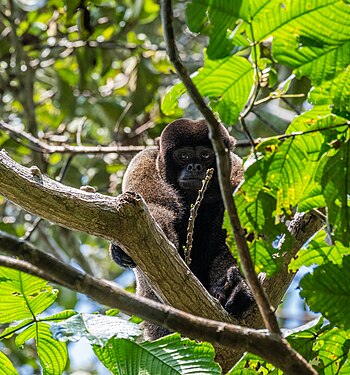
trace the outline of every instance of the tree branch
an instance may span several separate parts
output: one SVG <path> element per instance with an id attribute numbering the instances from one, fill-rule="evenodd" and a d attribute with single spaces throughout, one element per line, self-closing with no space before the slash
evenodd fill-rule
<path id="1" fill-rule="evenodd" d="M 213 176 L 214 170 L 213 168 L 209 168 L 206 173 L 205 179 L 202 182 L 202 188 L 198 191 L 198 195 L 196 200 L 193 206 L 191 207 L 190 212 L 187 229 L 187 236 L 186 245 L 184 249 L 184 258 L 187 265 L 190 266 L 192 260 L 191 257 L 191 253 L 193 241 L 193 236 L 196 217 L 197 217 L 199 208 L 202 202 L 210 180 Z"/>
<path id="2" fill-rule="evenodd" d="M 143 150 L 146 148 L 143 146 L 73 146 L 65 144 L 59 145 L 50 145 L 42 141 L 35 137 L 31 134 L 23 131 L 19 132 L 15 130 L 8 124 L 0 120 L 0 129 L 6 131 L 8 135 L 18 142 L 20 139 L 24 139 L 29 142 L 30 146 L 28 145 L 27 147 L 35 151 L 40 152 L 44 154 L 63 153 L 76 154 L 94 154 L 117 153 L 135 153 Z"/>
<path id="3" fill-rule="evenodd" d="M 172 25 L 173 15 L 171 0 L 161 0 L 161 12 L 165 43 L 168 55 L 175 68 L 177 73 L 197 107 L 208 122 L 209 136 L 215 152 L 221 193 L 225 207 L 227 211 L 233 231 L 245 277 L 257 303 L 265 325 L 270 332 L 280 334 L 280 332 L 274 310 L 255 272 L 253 264 L 246 239 L 244 230 L 241 226 L 237 210 L 232 194 L 230 183 L 230 172 L 229 153 L 224 144 L 219 132 L 220 124 L 213 113 L 209 108 L 191 79 L 186 69 L 179 58 L 175 42 L 174 30 Z"/>
<path id="4" fill-rule="evenodd" d="M 317 374 L 299 354 L 292 350 L 287 342 L 278 335 L 270 334 L 221 322 L 201 318 L 184 312 L 146 298 L 138 297 L 125 291 L 121 288 L 105 280 L 98 279 L 83 273 L 68 265 L 42 252 L 29 243 L 0 232 L 0 250 L 25 260 L 17 260 L 0 255 L 0 265 L 13 268 L 45 279 L 52 282 L 59 284 L 86 295 L 100 303 L 108 306 L 121 309 L 124 313 L 133 314 L 174 331 L 178 331 L 190 337 L 208 341 L 217 346 L 237 349 L 251 352 L 262 357 L 283 370 L 285 374 L 298 375 Z"/>

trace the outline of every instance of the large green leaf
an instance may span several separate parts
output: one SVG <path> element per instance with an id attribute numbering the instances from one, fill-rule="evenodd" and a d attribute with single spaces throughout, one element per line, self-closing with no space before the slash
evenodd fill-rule
<path id="1" fill-rule="evenodd" d="M 337 242 L 332 246 L 328 245 L 325 241 L 325 233 L 326 232 L 322 231 L 317 234 L 307 246 L 307 248 L 299 251 L 295 259 L 292 260 L 289 265 L 289 269 L 294 272 L 295 272 L 302 266 L 321 265 L 328 262 L 331 262 L 335 264 L 341 264 L 345 255 L 350 255 L 350 249 Z"/>
<path id="2" fill-rule="evenodd" d="M 310 93 L 310 100 L 313 104 L 317 105 L 332 105 L 337 110 L 341 112 L 350 112 L 350 66 L 340 74 L 333 81 L 328 81 L 317 87 Z M 350 50 L 350 45 L 348 46 L 349 50 Z"/>
<path id="3" fill-rule="evenodd" d="M 214 361 L 215 352 L 210 343 L 200 343 L 187 339 L 182 339 L 179 334 L 173 334 L 152 342 L 147 342 L 139 343 L 123 339 L 110 339 L 107 344 L 103 347 L 94 346 L 95 353 L 105 366 L 115 375 L 159 374 L 176 375 L 197 374 L 206 374 L 210 375 L 221 374 L 220 367 Z"/>
<path id="4" fill-rule="evenodd" d="M 257 273 L 264 272 L 269 276 L 273 275 L 279 268 L 280 259 L 277 255 L 278 251 L 275 242 L 279 235 L 285 231 L 285 225 L 282 223 L 276 223 L 275 216 L 276 200 L 271 195 L 261 191 L 255 199 L 246 198 L 245 191 L 241 190 L 235 195 L 235 200 L 242 227 L 244 227 L 248 234 L 254 233 L 254 240 L 249 243 L 250 254 Z M 231 251 L 235 250 L 230 245 Z"/>
<path id="5" fill-rule="evenodd" d="M 36 343 L 39 358 L 43 371 L 43 375 L 58 375 L 62 374 L 66 366 L 68 357 L 66 344 L 58 341 L 53 338 L 50 331 L 50 327 L 47 323 L 37 322 L 19 334 L 16 338 L 16 343 L 20 348 L 27 341 L 34 338 Z"/>
<path id="6" fill-rule="evenodd" d="M 296 328 L 286 332 L 287 340 L 295 350 L 303 356 L 306 360 L 311 361 L 317 354 L 314 350 L 314 345 L 317 334 L 322 327 L 324 323 L 324 318 L 316 319 L 304 325 Z M 323 329 L 323 333 L 328 331 L 328 330 L 332 329 L 332 325 L 328 324 Z"/>
<path id="7" fill-rule="evenodd" d="M 318 361 L 319 372 L 325 375 L 342 374 L 349 374 L 348 369 L 349 371 L 349 343 L 350 335 L 348 331 L 344 331 L 337 328 L 329 331 L 324 334 L 320 335 L 319 339 L 316 342 L 314 348 L 318 351 L 318 355 L 317 359 Z"/>
<path id="8" fill-rule="evenodd" d="M 325 197 L 322 179 L 326 179 L 324 171 L 332 155 L 340 152 L 336 150 L 337 145 L 334 141 L 344 142 L 347 138 L 346 133 L 348 127 L 344 118 L 333 115 L 329 107 L 324 106 L 307 112 L 293 120 L 287 131 L 287 137 L 270 139 L 258 145 L 256 151 L 259 157 L 245 172 L 245 181 L 241 188 L 248 202 L 254 202 L 262 190 L 276 199 L 276 208 L 277 220 L 283 211 L 291 214 L 291 209 L 300 203 L 304 210 L 325 206 Z M 343 157 L 343 163 L 338 164 L 337 168 L 342 170 L 335 181 L 341 188 L 342 193 L 346 186 L 344 181 L 346 166 L 346 162 Z M 328 194 L 335 192 L 329 188 Z M 327 169 L 327 174 L 332 172 Z M 345 199 L 343 194 L 342 202 Z"/>
<path id="9" fill-rule="evenodd" d="M 223 0 L 195 0 L 187 5 L 186 18 L 189 28 L 194 32 L 204 31 L 205 34 L 207 31 L 210 36 L 210 41 L 207 49 L 207 53 L 210 58 L 213 59 L 221 58 L 229 55 L 233 48 L 233 43 L 232 38 L 228 38 L 226 37 L 230 30 L 234 29 L 236 21 L 239 15 L 239 12 L 242 0 L 229 1 Z M 211 26 L 204 29 L 205 24 L 208 20 Z"/>
<path id="10" fill-rule="evenodd" d="M 324 320 L 322 317 L 314 326 L 314 321 L 307 325 L 302 327 L 303 329 L 293 333 L 287 337 L 289 342 L 295 350 L 296 350 L 307 360 L 312 363 L 318 374 L 328 375 L 341 374 L 349 374 L 345 371 L 349 368 L 349 361 L 348 357 L 349 351 L 349 332 L 336 328 L 331 324 L 324 324 Z"/>
<path id="11" fill-rule="evenodd" d="M 18 375 L 18 373 L 11 362 L 5 355 L 5 354 L 0 351 L 0 375 Z"/>
<path id="12" fill-rule="evenodd" d="M 328 207 L 328 218 L 334 229 L 333 231 L 334 239 L 342 242 L 344 246 L 349 246 L 350 242 L 350 188 L 350 141 L 346 141 L 340 148 L 336 154 L 332 157 L 330 157 L 325 165 L 323 174 L 321 179 L 321 183 L 323 190 L 323 194 Z"/>
<path id="13" fill-rule="evenodd" d="M 274 140 L 260 144 L 258 150 L 265 152 L 265 157 L 257 161 L 249 167 L 246 173 L 248 177 L 242 187 L 248 199 L 254 199 L 259 190 L 264 189 L 275 197 L 277 201 L 276 206 L 276 214 L 281 216 L 283 209 L 290 213 L 292 208 L 296 205 L 303 195 L 303 193 L 308 184 L 312 170 L 315 167 L 308 158 L 307 151 L 300 142 L 298 138 L 291 137 L 284 140 Z M 305 167 L 307 164 L 309 173 L 305 173 Z"/>
<path id="14" fill-rule="evenodd" d="M 230 124 L 235 123 L 241 111 L 248 100 L 254 81 L 254 71 L 252 65 L 247 59 L 237 56 L 233 56 L 218 60 L 205 59 L 205 63 L 203 68 L 199 69 L 198 74 L 193 76 L 193 80 L 202 96 L 207 96 L 210 100 L 210 105 L 219 113 L 221 118 L 225 123 Z M 186 92 L 183 84 L 179 83 L 172 88 L 167 94 L 162 104 L 162 109 L 164 113 L 169 115 L 174 113 L 177 103 L 181 95 Z"/>
<path id="15" fill-rule="evenodd" d="M 266 2 L 261 2 L 258 0 L 253 0 L 251 5 L 252 9 L 254 39 L 260 41 L 282 29 L 292 35 L 295 34 L 305 36 L 302 40 L 307 45 L 323 44 L 330 45 L 338 44 L 349 39 L 350 28 L 350 24 L 349 20 L 350 10 L 348 6 L 344 1 L 338 0 L 287 0 L 282 2 L 278 0 L 273 0 Z"/>
<path id="16" fill-rule="evenodd" d="M 46 281 L 34 276 L 15 270 L 3 267 L 0 267 L 0 323 L 10 323 L 15 320 L 19 320 L 27 318 L 34 318 L 50 306 L 57 299 L 57 290 L 48 285 Z"/>
<path id="17" fill-rule="evenodd" d="M 298 77 L 307 76 L 316 84 L 333 78 L 343 71 L 349 64 L 350 60 L 350 8 L 344 1 L 324 0 L 318 0 L 306 1 L 302 0 L 284 1 L 273 0 L 266 3 L 261 3 L 260 9 L 256 4 L 252 6 L 252 39 L 261 41 L 270 35 L 274 35 L 272 50 L 273 55 L 279 62 L 291 66 Z M 251 3 L 259 3 L 257 0 Z"/>
<path id="18" fill-rule="evenodd" d="M 307 45 L 302 37 L 293 33 L 286 29 L 278 33 L 273 43 L 273 56 L 280 62 L 294 68 L 294 73 L 299 77 L 306 76 L 311 79 L 314 84 L 319 84 L 323 81 L 328 80 L 333 78 L 347 67 L 350 61 L 350 40 L 340 41 L 339 44 L 331 44 Z"/>
<path id="19" fill-rule="evenodd" d="M 308 274 L 304 276 L 300 283 L 302 290 L 300 294 L 306 301 L 312 310 L 316 312 L 320 312 L 328 319 L 339 327 L 350 328 L 350 323 L 349 319 L 350 313 L 350 286 L 348 276 L 350 273 L 350 256 L 345 256 L 341 265 L 331 263 L 327 263 L 316 268 L 312 274 Z"/>

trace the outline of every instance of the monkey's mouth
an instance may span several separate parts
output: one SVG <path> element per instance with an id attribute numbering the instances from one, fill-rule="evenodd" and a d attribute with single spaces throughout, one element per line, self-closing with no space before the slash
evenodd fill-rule
<path id="1" fill-rule="evenodd" d="M 202 186 L 202 179 L 196 178 L 192 178 L 190 179 L 183 179 L 179 180 L 179 184 L 180 188 L 188 190 L 193 190 L 198 191 Z"/>

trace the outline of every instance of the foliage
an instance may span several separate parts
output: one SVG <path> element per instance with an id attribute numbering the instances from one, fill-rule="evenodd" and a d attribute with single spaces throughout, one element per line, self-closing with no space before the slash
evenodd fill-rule
<path id="1" fill-rule="evenodd" d="M 111 338 L 104 347 L 94 347 L 94 351 L 98 357 L 113 374 L 139 374 L 140 371 L 152 374 L 165 374 L 174 375 L 179 374 L 183 375 L 188 374 L 221 374 L 220 368 L 214 361 L 215 352 L 212 346 L 207 343 L 200 343 L 187 339 L 181 338 L 179 334 L 173 334 L 157 340 L 153 342 L 147 342 L 139 343 L 128 340 Z"/>
<path id="2" fill-rule="evenodd" d="M 283 256 L 291 242 L 285 225 L 295 213 L 315 210 L 326 219 L 325 231 L 318 233 L 288 266 L 295 273 L 301 266 L 315 267 L 300 280 L 301 295 L 312 310 L 320 313 L 329 320 L 301 328 L 288 336 L 289 343 L 323 374 L 349 374 L 349 315 L 350 177 L 349 116 L 350 110 L 350 2 L 343 0 L 258 0 L 248 1 L 194 0 L 190 2 L 175 2 L 175 28 L 179 53 L 200 92 L 238 141 L 237 151 L 246 156 L 247 151 L 239 147 L 248 130 L 250 138 L 262 137 L 246 161 L 245 181 L 234 194 L 242 225 L 246 231 L 252 258 L 257 272 L 265 272 L 268 278 L 280 270 Z M 48 174 L 71 186 L 94 185 L 100 192 L 119 193 L 125 163 L 130 159 L 130 153 L 109 153 L 98 155 L 53 153 L 41 155 L 39 145 L 28 138 L 26 132 L 49 145 L 149 145 L 167 122 L 180 116 L 197 117 L 199 112 L 189 100 L 182 82 L 178 83 L 165 53 L 158 4 L 155 0 L 35 1 L 29 1 L 0 1 L 0 116 L 14 131 L 0 131 L 0 143 L 16 160 L 25 165 L 37 164 Z M 57 320 L 73 337 L 78 330 L 68 319 L 82 298 L 62 288 L 60 295 L 43 281 L 16 271 L 0 268 L 0 324 L 11 324 L 0 335 L 7 338 L 16 333 L 16 345 L 33 348 L 30 339 L 34 338 L 38 357 L 44 373 L 62 374 L 67 362 L 66 344 L 53 339 L 48 322 Z M 97 356 L 112 373 L 133 373 L 149 369 L 160 374 L 165 367 L 174 373 L 218 373 L 211 346 L 171 336 L 154 343 L 105 336 L 102 329 L 95 337 L 109 341 L 107 345 L 93 347 Z M 36 218 L 0 197 L 0 229 L 19 237 L 26 235 L 33 243 L 65 261 L 77 264 L 86 271 L 111 279 L 125 276 L 122 270 L 107 260 L 107 245 L 104 241 L 41 222 L 36 229 Z M 5 353 L 19 369 L 24 365 L 37 366 L 30 351 L 23 355 L 6 339 L 7 351 L 0 352 L 0 374 L 5 365 L 9 373 L 16 373 Z M 232 374 L 281 373 L 263 360 L 249 354 L 232 370 Z M 58 315 L 41 316 L 49 307 L 64 311 Z M 281 248 L 276 244 L 283 234 L 286 238 Z M 230 233 L 229 240 L 233 253 L 235 246 Z M 81 322 L 82 314 L 74 318 Z"/>

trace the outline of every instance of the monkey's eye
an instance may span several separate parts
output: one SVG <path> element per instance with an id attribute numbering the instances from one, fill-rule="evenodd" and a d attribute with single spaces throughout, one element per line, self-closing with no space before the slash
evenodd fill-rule
<path id="1" fill-rule="evenodd" d="M 180 160 L 188 160 L 189 158 L 189 157 L 188 153 L 184 152 L 181 152 L 179 155 Z"/>
<path id="2" fill-rule="evenodd" d="M 201 158 L 205 160 L 208 160 L 209 159 L 211 155 L 208 153 L 205 152 L 201 153 Z"/>

